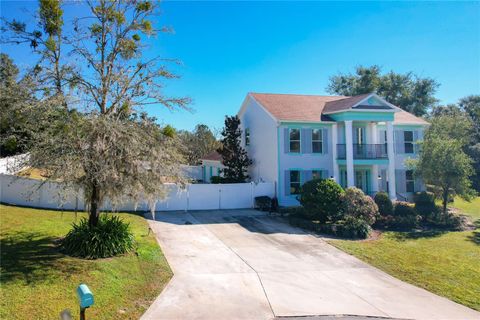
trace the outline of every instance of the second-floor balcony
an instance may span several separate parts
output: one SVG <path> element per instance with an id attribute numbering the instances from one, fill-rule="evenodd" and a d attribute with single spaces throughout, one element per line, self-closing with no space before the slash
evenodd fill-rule
<path id="1" fill-rule="evenodd" d="M 353 159 L 388 159 L 387 148 L 387 144 L 353 144 Z M 346 144 L 337 144 L 337 159 L 346 159 Z"/>

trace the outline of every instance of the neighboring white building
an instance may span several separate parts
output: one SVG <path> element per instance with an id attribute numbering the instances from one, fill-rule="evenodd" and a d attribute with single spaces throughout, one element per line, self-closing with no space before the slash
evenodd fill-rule
<path id="1" fill-rule="evenodd" d="M 414 192 L 424 190 L 424 186 L 420 180 L 414 178 L 412 172 L 405 167 L 405 159 L 416 157 L 418 152 L 417 142 L 422 139 L 427 122 L 391 104 L 373 93 L 351 97 L 341 96 L 328 96 L 249 93 L 245 99 L 238 114 L 241 121 L 243 136 L 242 142 L 253 162 L 249 174 L 254 182 L 275 182 L 277 195 L 280 205 L 297 205 L 296 195 L 301 185 L 314 177 L 332 178 L 344 187 L 357 186 L 369 195 L 379 191 L 387 191 L 391 199 L 410 199 Z"/>
<path id="2" fill-rule="evenodd" d="M 200 159 L 202 164 L 202 170 L 203 182 L 208 183 L 210 183 L 211 179 L 211 177 L 216 176 L 222 176 L 221 171 L 224 167 L 222 163 L 221 162 L 222 158 L 220 154 L 216 151 L 212 151 L 212 152 L 208 154 Z"/>

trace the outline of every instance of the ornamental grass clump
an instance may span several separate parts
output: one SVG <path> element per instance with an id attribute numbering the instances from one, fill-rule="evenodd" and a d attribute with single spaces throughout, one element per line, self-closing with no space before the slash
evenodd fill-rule
<path id="1" fill-rule="evenodd" d="M 91 226 L 86 218 L 82 218 L 79 223 L 73 223 L 72 228 L 61 242 L 62 247 L 68 255 L 89 259 L 105 258 L 127 253 L 135 250 L 135 242 L 134 237 L 130 230 L 130 226 L 117 216 L 104 214 L 100 216 L 97 226 Z"/>

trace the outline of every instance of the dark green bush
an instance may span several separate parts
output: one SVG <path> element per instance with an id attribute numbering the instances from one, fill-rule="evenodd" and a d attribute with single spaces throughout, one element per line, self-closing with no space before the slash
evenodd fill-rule
<path id="1" fill-rule="evenodd" d="M 298 218 L 307 219 L 307 215 L 308 216 L 305 212 L 306 211 L 304 207 L 300 206 L 296 206 L 292 207 L 282 207 L 278 209 L 279 213 L 288 215 L 294 217 Z"/>
<path id="2" fill-rule="evenodd" d="M 363 220 L 352 217 L 346 217 L 344 221 L 339 221 L 336 223 L 324 223 L 324 224 L 314 221 L 300 217 L 297 215 L 291 215 L 288 217 L 289 223 L 293 226 L 298 227 L 319 233 L 324 234 L 328 234 L 341 237 L 348 238 L 367 238 L 371 230 L 370 226 Z"/>
<path id="3" fill-rule="evenodd" d="M 218 184 L 225 183 L 224 180 L 224 178 L 220 176 L 212 176 L 210 179 L 210 183 L 214 184 Z"/>
<path id="4" fill-rule="evenodd" d="M 451 212 L 444 213 L 440 207 L 436 207 L 436 209 L 434 213 L 425 218 L 424 217 L 425 224 L 434 227 L 446 229 L 451 230 L 460 231 L 468 229 L 469 222 L 467 216 L 458 215 Z"/>
<path id="5" fill-rule="evenodd" d="M 365 195 L 362 190 L 355 187 L 351 187 L 346 189 L 344 193 L 341 197 L 342 203 L 342 210 L 345 215 L 364 220 L 368 225 L 372 225 L 375 221 L 378 214 L 378 208 L 377 206 L 371 197 Z"/>
<path id="6" fill-rule="evenodd" d="M 394 208 L 393 215 L 381 216 L 377 224 L 377 226 L 386 228 L 390 229 L 401 230 L 407 230 L 412 229 L 418 227 L 421 217 L 417 215 L 412 205 L 406 202 L 395 202 Z"/>
<path id="7" fill-rule="evenodd" d="M 429 218 L 437 213 L 437 208 L 435 204 L 434 198 L 434 194 L 430 192 L 426 192 L 424 191 L 422 192 L 416 193 L 414 197 L 415 209 L 417 213 L 418 214 L 425 218 Z"/>
<path id="8" fill-rule="evenodd" d="M 271 209 L 272 205 L 272 200 L 270 197 L 266 196 L 259 196 L 254 198 L 255 204 L 255 208 L 256 208 L 263 211 L 268 211 Z"/>
<path id="9" fill-rule="evenodd" d="M 378 207 L 380 215 L 385 216 L 392 215 L 393 213 L 393 204 L 388 195 L 386 192 L 377 192 L 375 195 L 374 200 Z"/>
<path id="10" fill-rule="evenodd" d="M 61 244 L 66 253 L 72 256 L 80 257 L 89 259 L 93 259 L 110 257 L 126 253 L 135 249 L 135 243 L 133 235 L 130 231 L 130 226 L 117 216 L 102 214 L 99 219 L 98 225 L 94 227 L 90 227 L 87 219 L 82 218 L 78 224 L 74 223 L 72 228 L 63 240 Z"/>
<path id="11" fill-rule="evenodd" d="M 371 227 L 364 219 L 351 216 L 346 216 L 344 220 L 337 227 L 337 235 L 342 237 L 355 239 L 356 238 L 364 239 L 368 237 L 371 231 Z"/>
<path id="12" fill-rule="evenodd" d="M 402 217 L 409 216 L 415 216 L 416 214 L 414 208 L 407 202 L 403 202 L 399 201 L 395 203 L 394 208 L 394 216 L 398 216 Z"/>
<path id="13" fill-rule="evenodd" d="M 336 221 L 342 217 L 341 208 L 342 204 L 341 200 L 341 196 L 343 193 L 343 189 L 334 180 L 328 179 L 315 179 L 309 181 L 302 186 L 299 197 L 299 201 L 304 208 L 309 218 L 316 220 L 322 223 L 329 221 Z"/>

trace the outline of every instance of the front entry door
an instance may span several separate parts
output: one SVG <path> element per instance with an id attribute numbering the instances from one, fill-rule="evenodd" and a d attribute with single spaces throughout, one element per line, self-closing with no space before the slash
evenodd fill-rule
<path id="1" fill-rule="evenodd" d="M 370 177 L 370 173 L 369 170 L 361 169 L 359 170 L 355 170 L 355 186 L 360 189 L 366 194 L 370 194 L 370 185 L 369 181 Z"/>
<path id="2" fill-rule="evenodd" d="M 354 172 L 354 183 L 356 187 L 362 190 L 365 194 L 369 194 L 370 192 L 370 170 L 366 169 L 355 169 Z M 340 172 L 340 184 L 344 189 L 347 188 L 347 173 L 345 169 L 341 169 Z"/>

